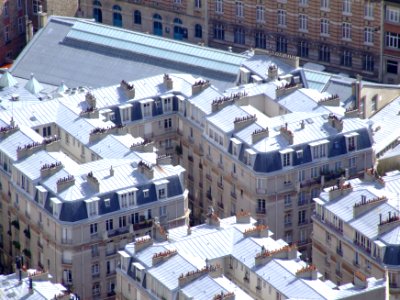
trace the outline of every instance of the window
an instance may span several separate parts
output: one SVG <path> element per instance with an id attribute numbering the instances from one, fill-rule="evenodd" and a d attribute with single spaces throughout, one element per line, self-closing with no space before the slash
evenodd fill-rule
<path id="1" fill-rule="evenodd" d="M 106 220 L 106 230 L 108 231 L 113 230 L 113 219 L 110 219 Z"/>
<path id="2" fill-rule="evenodd" d="M 223 0 L 216 0 L 215 12 L 221 14 L 223 13 Z"/>
<path id="3" fill-rule="evenodd" d="M 279 9 L 281 10 L 278 10 L 278 20 L 277 18 L 278 22 L 278 26 L 286 26 L 286 12 L 287 11 Z"/>
<path id="4" fill-rule="evenodd" d="M 284 223 L 285 227 L 293 225 L 292 224 L 292 222 L 291 213 L 286 213 L 284 216 Z"/>
<path id="5" fill-rule="evenodd" d="M 200 24 L 196 24 L 195 27 L 195 38 L 202 38 L 202 26 Z"/>
<path id="6" fill-rule="evenodd" d="M 6 17 L 8 17 L 9 13 L 9 2 L 5 2 L 3 6 L 3 15 Z"/>
<path id="7" fill-rule="evenodd" d="M 113 8 L 113 26 L 122 27 L 123 25 L 121 10 L 121 7 L 118 5 L 114 5 Z"/>
<path id="8" fill-rule="evenodd" d="M 172 127 L 172 118 L 167 118 L 169 119 L 164 119 L 164 128 L 167 129 Z"/>
<path id="9" fill-rule="evenodd" d="M 329 1 L 330 0 L 321 0 L 320 5 L 320 6 L 322 10 L 326 10 L 329 9 L 330 4 Z"/>
<path id="10" fill-rule="evenodd" d="M 387 6 L 386 11 L 386 21 L 394 23 L 399 23 L 400 21 L 400 9 L 398 8 L 391 7 Z"/>
<path id="11" fill-rule="evenodd" d="M 387 60 L 386 65 L 386 69 L 387 73 L 396 74 L 398 73 L 398 63 L 397 61 Z"/>
<path id="12" fill-rule="evenodd" d="M 308 57 L 309 53 L 309 49 L 308 42 L 304 41 L 300 41 L 299 43 L 298 41 L 297 54 L 300 57 Z"/>
<path id="13" fill-rule="evenodd" d="M 283 167 L 290 166 L 291 164 L 291 153 L 286 153 L 282 154 Z"/>
<path id="14" fill-rule="evenodd" d="M 17 7 L 18 11 L 20 9 L 22 9 L 22 0 L 17 0 Z"/>
<path id="15" fill-rule="evenodd" d="M 256 22 L 259 23 L 264 23 L 265 21 L 265 8 L 262 6 L 257 6 L 256 9 Z"/>
<path id="16" fill-rule="evenodd" d="M 63 271 L 63 278 L 65 283 L 70 284 L 72 283 L 72 271 L 67 269 Z"/>
<path id="17" fill-rule="evenodd" d="M 25 23 L 24 17 L 19 17 L 17 23 L 18 21 L 18 33 L 20 34 L 24 32 L 25 30 L 25 26 L 24 21 Z"/>
<path id="18" fill-rule="evenodd" d="M 258 199 L 257 204 L 257 212 L 260 213 L 264 214 L 266 211 L 266 203 L 265 199 Z"/>
<path id="19" fill-rule="evenodd" d="M 244 6 L 243 2 L 236 2 L 235 6 L 236 10 L 236 16 L 240 18 L 243 18 L 244 16 Z"/>
<path id="20" fill-rule="evenodd" d="M 48 127 L 44 127 L 43 130 L 43 137 L 46 137 L 51 136 L 51 126 L 46 126 Z"/>
<path id="21" fill-rule="evenodd" d="M 374 3 L 368 2 L 366 2 L 364 8 L 364 17 L 366 18 L 373 19 L 374 15 Z"/>
<path id="22" fill-rule="evenodd" d="M 284 195 L 284 206 L 286 207 L 290 207 L 292 203 L 291 198 L 291 194 L 288 194 Z"/>
<path id="23" fill-rule="evenodd" d="M 167 206 L 162 206 L 160 207 L 159 208 L 159 215 L 162 216 L 166 216 L 167 214 Z"/>
<path id="24" fill-rule="evenodd" d="M 352 65 L 352 52 L 347 50 L 345 50 L 342 52 L 341 59 L 341 65 L 348 67 L 351 67 Z"/>
<path id="25" fill-rule="evenodd" d="M 32 0 L 32 10 L 33 14 L 37 14 L 41 11 L 39 9 L 40 3 L 41 1 L 39 0 Z"/>
<path id="26" fill-rule="evenodd" d="M 345 39 L 350 40 L 351 38 L 351 33 L 352 25 L 349 23 L 343 23 L 342 26 L 342 38 Z"/>
<path id="27" fill-rule="evenodd" d="M 278 36 L 277 38 L 276 45 L 276 51 L 279 52 L 287 53 L 287 38 L 282 36 Z"/>
<path id="28" fill-rule="evenodd" d="M 349 164 L 349 168 L 355 168 L 356 166 L 357 157 L 352 157 L 348 160 Z"/>
<path id="29" fill-rule="evenodd" d="M 97 223 L 93 223 L 91 224 L 90 225 L 90 234 L 93 235 L 97 233 L 98 232 Z"/>
<path id="30" fill-rule="evenodd" d="M 144 190 L 143 191 L 143 195 L 145 198 L 149 197 L 149 191 L 150 190 L 146 189 Z"/>
<path id="31" fill-rule="evenodd" d="M 303 14 L 300 14 L 299 17 L 299 30 L 302 31 L 308 31 L 308 16 Z"/>
<path id="32" fill-rule="evenodd" d="M 255 35 L 255 47 L 258 48 L 266 49 L 266 35 L 262 32 L 257 32 Z"/>
<path id="33" fill-rule="evenodd" d="M 307 203 L 306 193 L 303 191 L 302 191 L 298 193 L 298 205 L 301 206 Z"/>
<path id="34" fill-rule="evenodd" d="M 120 216 L 119 219 L 119 227 L 122 228 L 127 226 L 126 217 L 127 216 Z"/>
<path id="35" fill-rule="evenodd" d="M 135 10 L 134 13 L 134 24 L 140 25 L 141 23 L 142 25 L 142 21 L 141 12 L 139 10 Z"/>
<path id="36" fill-rule="evenodd" d="M 143 106 L 143 116 L 146 117 L 151 116 L 151 103 L 144 103 Z"/>
<path id="37" fill-rule="evenodd" d="M 311 170 L 311 178 L 317 178 L 319 175 L 319 168 L 317 167 L 312 167 Z"/>
<path id="38" fill-rule="evenodd" d="M 319 145 L 312 147 L 313 153 L 313 157 L 314 159 L 319 158 L 326 157 L 326 144 L 321 144 L 323 145 Z"/>
<path id="39" fill-rule="evenodd" d="M 304 175 L 306 174 L 305 170 L 299 170 L 298 173 L 298 181 L 304 181 L 306 176 Z"/>
<path id="40" fill-rule="evenodd" d="M 374 57 L 372 55 L 364 54 L 362 58 L 362 68 L 364 71 L 373 72 L 374 70 Z"/>
<path id="41" fill-rule="evenodd" d="M 95 296 L 99 296 L 100 294 L 100 283 L 94 283 L 92 287 L 92 295 Z"/>
<path id="42" fill-rule="evenodd" d="M 202 7 L 201 0 L 195 0 L 195 8 L 198 9 Z"/>
<path id="43" fill-rule="evenodd" d="M 101 5 L 100 1 L 96 0 L 94 0 L 93 3 L 93 18 L 94 18 L 96 22 L 102 23 L 102 14 Z"/>
<path id="44" fill-rule="evenodd" d="M 234 43 L 241 44 L 245 44 L 245 32 L 243 28 L 235 28 L 234 33 Z"/>
<path id="45" fill-rule="evenodd" d="M 158 190 L 158 198 L 161 199 L 165 198 L 166 197 L 165 188 L 162 188 Z"/>
<path id="46" fill-rule="evenodd" d="M 156 35 L 161 36 L 163 35 L 163 31 L 162 18 L 159 14 L 154 14 L 153 17 L 153 33 Z"/>
<path id="47" fill-rule="evenodd" d="M 216 24 L 214 28 L 214 38 L 218 40 L 224 40 L 224 26 L 221 24 Z"/>
<path id="48" fill-rule="evenodd" d="M 365 27 L 367 28 L 364 28 L 364 43 L 373 44 L 373 28 L 369 27 Z"/>
<path id="49" fill-rule="evenodd" d="M 99 268 L 99 264 L 95 263 L 97 264 L 93 264 L 91 267 L 92 273 L 92 275 L 98 275 L 100 272 Z"/>
<path id="50" fill-rule="evenodd" d="M 306 210 L 302 210 L 298 212 L 298 223 L 299 225 L 307 223 L 306 222 Z"/>
<path id="51" fill-rule="evenodd" d="M 343 0 L 342 6 L 342 10 L 343 14 L 351 14 L 352 10 L 352 3 L 350 3 L 354 0 Z"/>
<path id="52" fill-rule="evenodd" d="M 320 20 L 320 31 L 321 35 L 329 35 L 329 20 L 324 18 Z"/>
<path id="53" fill-rule="evenodd" d="M 323 62 L 330 62 L 330 50 L 328 46 L 324 45 L 321 45 L 319 51 L 319 60 Z"/>
<path id="54" fill-rule="evenodd" d="M 386 32 L 385 41 L 385 46 L 390 48 L 399 49 L 400 49 L 400 41 L 399 43 L 400 38 L 400 34 L 396 33 L 388 32 Z"/>
<path id="55" fill-rule="evenodd" d="M 299 5 L 302 6 L 307 6 L 308 4 L 308 0 L 299 0 Z"/>

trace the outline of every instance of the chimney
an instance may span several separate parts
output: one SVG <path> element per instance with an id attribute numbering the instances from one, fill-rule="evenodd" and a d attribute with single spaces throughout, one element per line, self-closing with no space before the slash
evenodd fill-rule
<path id="1" fill-rule="evenodd" d="M 290 145 L 292 145 L 294 142 L 294 135 L 292 131 L 288 129 L 288 125 L 289 124 L 285 123 L 285 126 L 280 128 L 280 132 L 283 137 L 287 140 Z"/>
<path id="2" fill-rule="evenodd" d="M 256 115 L 245 115 L 247 116 L 240 117 L 236 117 L 234 120 L 234 129 L 235 131 L 239 131 L 253 123 L 257 120 L 257 119 Z"/>
<path id="3" fill-rule="evenodd" d="M 388 217 L 384 220 L 382 220 L 381 214 L 380 217 L 380 222 L 378 226 L 378 234 L 380 235 L 385 233 L 388 232 L 394 228 L 398 227 L 400 223 L 400 219 L 398 215 L 395 212 L 392 216 L 391 212 L 388 212 Z"/>
<path id="4" fill-rule="evenodd" d="M 25 23 L 25 27 L 26 34 L 25 36 L 26 40 L 26 44 L 27 44 L 32 40 L 33 36 L 33 25 L 31 20 L 27 19 L 27 17 L 26 16 Z"/>
<path id="5" fill-rule="evenodd" d="M 328 118 L 328 122 L 333 128 L 337 129 L 338 132 L 341 132 L 343 129 L 343 120 L 336 116 L 337 115 L 331 114 L 330 114 Z"/>
<path id="6" fill-rule="evenodd" d="M 353 189 L 350 183 L 346 184 L 340 184 L 339 182 L 339 186 L 336 186 L 336 185 L 329 189 L 329 200 L 333 200 L 339 197 L 344 196 L 352 192 L 353 190 Z"/>
<path id="7" fill-rule="evenodd" d="M 289 260 L 297 258 L 297 249 L 296 245 L 287 245 L 278 249 L 269 251 L 268 249 L 267 251 L 263 245 L 260 252 L 255 257 L 255 265 L 258 266 L 263 265 L 267 263 L 272 259 L 274 258 L 283 259 L 287 259 Z"/>
<path id="8" fill-rule="evenodd" d="M 269 130 L 267 126 L 265 129 L 260 129 L 253 131 L 251 138 L 252 138 L 252 144 L 255 144 L 261 140 L 267 137 L 269 137 Z"/>
<path id="9" fill-rule="evenodd" d="M 137 253 L 141 250 L 146 248 L 152 245 L 153 245 L 153 239 L 150 237 L 144 237 L 140 238 L 136 238 L 134 242 L 134 247 L 135 253 Z"/>
<path id="10" fill-rule="evenodd" d="M 269 233 L 268 226 L 264 225 L 259 225 L 246 229 L 245 230 L 243 234 L 243 236 L 244 238 L 249 237 L 268 237 L 269 235 Z"/>
<path id="11" fill-rule="evenodd" d="M 152 260 L 152 265 L 154 266 L 159 263 L 165 261 L 176 254 L 177 254 L 177 250 L 175 249 L 173 250 L 167 250 L 162 252 L 156 253 L 153 255 Z"/>
<path id="12" fill-rule="evenodd" d="M 38 23 L 39 29 L 40 29 L 46 26 L 47 22 L 47 13 L 42 11 L 39 11 L 38 16 L 39 14 L 39 25 Z"/>
<path id="13" fill-rule="evenodd" d="M 87 175 L 87 181 L 92 189 L 97 193 L 100 191 L 100 184 L 98 180 L 93 174 L 93 172 L 89 172 Z"/>
<path id="14" fill-rule="evenodd" d="M 236 223 L 243 224 L 249 224 L 251 219 L 251 216 L 249 212 L 241 210 L 241 211 L 236 214 Z"/>
<path id="15" fill-rule="evenodd" d="M 163 77 L 163 81 L 164 85 L 167 89 L 168 90 L 172 90 L 173 88 L 173 81 L 168 74 L 165 73 Z"/>
<path id="16" fill-rule="evenodd" d="M 171 156 L 167 155 L 157 155 L 156 162 L 157 165 L 170 165 L 172 162 L 172 160 Z"/>
<path id="17" fill-rule="evenodd" d="M 368 283 L 367 276 L 360 272 L 361 271 L 356 270 L 354 273 L 354 286 L 359 288 L 363 288 L 363 289 L 368 287 Z"/>
<path id="18" fill-rule="evenodd" d="M 328 106 L 340 106 L 340 99 L 338 95 L 336 94 L 319 100 L 318 103 L 318 104 Z"/>
<path id="19" fill-rule="evenodd" d="M 234 103 L 235 101 L 247 96 L 247 94 L 246 92 L 240 93 L 242 92 L 237 92 L 239 93 L 232 94 L 228 96 L 225 96 L 217 98 L 212 101 L 212 112 L 216 112 L 223 109 L 225 107 Z"/>
<path id="20" fill-rule="evenodd" d="M 220 220 L 218 216 L 214 213 L 214 210 L 212 206 L 209 206 L 206 221 L 206 223 L 211 226 L 220 227 Z"/>
<path id="21" fill-rule="evenodd" d="M 211 85 L 209 81 L 207 80 L 198 80 L 200 81 L 196 81 L 192 86 L 192 96 L 197 94 L 203 91 L 209 87 Z"/>
<path id="22" fill-rule="evenodd" d="M 68 175 L 68 176 L 58 179 L 56 183 L 57 187 L 57 193 L 59 193 L 72 186 L 75 184 L 75 179 L 73 175 Z"/>
<path id="23" fill-rule="evenodd" d="M 319 279 L 318 278 L 318 273 L 317 268 L 313 265 L 309 265 L 307 266 L 306 266 L 296 272 L 296 276 L 299 278 L 315 280 Z"/>
<path id="24" fill-rule="evenodd" d="M 276 65 L 275 64 L 271 64 L 268 68 L 268 79 L 270 80 L 274 80 L 278 78 L 278 69 Z"/>
<path id="25" fill-rule="evenodd" d="M 142 160 L 142 161 L 139 162 L 138 165 L 139 172 L 143 174 L 149 179 L 153 179 L 154 175 L 154 170 L 152 166 L 148 163 Z"/>
<path id="26" fill-rule="evenodd" d="M 366 212 L 379 205 L 383 202 L 387 202 L 387 198 L 383 196 L 381 197 L 376 197 L 372 199 L 367 200 L 365 195 L 361 195 L 361 200 L 353 205 L 353 216 L 356 217 Z M 380 219 L 380 223 L 382 223 L 381 221 Z"/>
<path id="27" fill-rule="evenodd" d="M 63 166 L 62 166 L 61 162 L 58 162 L 57 160 L 57 162 L 49 164 L 43 164 L 40 170 L 40 175 L 42 179 L 51 176 L 57 172 L 62 169 Z"/>
<path id="28" fill-rule="evenodd" d="M 110 177 L 113 177 L 114 175 L 114 171 L 112 165 L 110 168 Z"/>
<path id="29" fill-rule="evenodd" d="M 218 265 L 215 266 L 211 265 L 206 265 L 205 267 L 199 270 L 191 271 L 190 271 L 185 274 L 181 274 L 178 279 L 179 284 L 179 288 L 184 286 L 205 274 L 210 274 L 210 276 L 215 277 L 213 276 L 218 277 L 218 275 L 213 273 L 217 273 L 221 274 L 222 268 Z"/>
<path id="30" fill-rule="evenodd" d="M 95 109 L 96 107 L 96 97 L 89 91 L 88 91 L 85 96 L 85 100 L 87 104 L 88 107 L 91 108 Z"/>
<path id="31" fill-rule="evenodd" d="M 122 80 L 120 84 L 120 88 L 124 91 L 125 94 L 128 99 L 134 99 L 135 97 L 135 88 L 133 84 L 130 84 L 124 80 Z"/>
<path id="32" fill-rule="evenodd" d="M 300 123 L 301 130 L 302 129 L 306 128 L 305 127 L 305 122 L 303 119 Z"/>

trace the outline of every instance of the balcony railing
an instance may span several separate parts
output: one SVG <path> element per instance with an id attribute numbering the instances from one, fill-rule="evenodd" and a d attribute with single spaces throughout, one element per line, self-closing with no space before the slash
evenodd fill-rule
<path id="1" fill-rule="evenodd" d="M 206 174 L 206 178 L 211 182 L 212 182 L 212 176 L 210 174 Z"/>
<path id="2" fill-rule="evenodd" d="M 235 199 L 237 199 L 237 195 L 236 192 L 231 191 L 231 197 Z"/>
<path id="3" fill-rule="evenodd" d="M 313 217 L 320 222 L 327 225 L 327 227 L 328 227 L 340 235 L 343 235 L 343 229 L 336 226 L 330 222 L 325 219 L 323 220 L 321 216 L 317 214 L 314 214 Z"/>
<path id="4" fill-rule="evenodd" d="M 292 226 L 292 222 L 285 222 L 284 225 L 285 228 L 291 227 Z"/>
<path id="5" fill-rule="evenodd" d="M 336 268 L 335 272 L 336 276 L 340 278 L 342 278 L 342 274 L 341 270 L 337 270 Z"/>
<path id="6" fill-rule="evenodd" d="M 206 196 L 210 201 L 212 201 L 212 197 L 211 192 L 207 191 Z"/>
<path id="7" fill-rule="evenodd" d="M 73 240 L 70 238 L 62 238 L 61 242 L 63 243 L 61 244 L 69 245 L 73 244 Z"/>
<path id="8" fill-rule="evenodd" d="M 225 188 L 224 187 L 222 182 L 217 182 L 217 186 L 221 189 Z"/>
<path id="9" fill-rule="evenodd" d="M 336 249 L 336 253 L 341 256 L 343 256 L 343 249 L 338 247 Z"/>
<path id="10" fill-rule="evenodd" d="M 153 225 L 153 221 L 151 220 L 146 220 L 144 221 L 139 223 L 133 224 L 133 229 L 136 231 L 152 227 Z"/>
<path id="11" fill-rule="evenodd" d="M 266 213 L 266 208 L 256 208 L 256 214 L 265 215 Z"/>

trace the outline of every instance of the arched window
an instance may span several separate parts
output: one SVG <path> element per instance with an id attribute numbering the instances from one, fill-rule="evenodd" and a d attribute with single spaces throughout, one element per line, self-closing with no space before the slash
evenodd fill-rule
<path id="1" fill-rule="evenodd" d="M 200 24 L 196 24 L 195 27 L 195 38 L 202 38 L 202 26 Z"/>
<path id="2" fill-rule="evenodd" d="M 113 26 L 121 27 L 123 26 L 122 17 L 121 11 L 122 11 L 121 7 L 118 5 L 114 5 L 113 8 Z"/>
<path id="3" fill-rule="evenodd" d="M 187 28 L 186 30 L 183 26 L 182 28 L 183 23 L 181 19 L 179 18 L 175 18 L 174 21 L 174 39 L 181 40 L 185 38 L 187 38 Z"/>
<path id="4" fill-rule="evenodd" d="M 102 6 L 100 1 L 96 0 L 94 0 L 93 3 L 93 18 L 94 18 L 96 22 L 102 23 L 102 13 L 101 6 Z"/>
<path id="5" fill-rule="evenodd" d="M 162 17 L 158 14 L 154 14 L 153 17 L 153 34 L 160 36 L 162 36 L 163 32 L 162 21 Z"/>
<path id="6" fill-rule="evenodd" d="M 142 24 L 141 12 L 139 10 L 135 10 L 134 13 L 134 24 L 138 24 L 138 25 Z"/>

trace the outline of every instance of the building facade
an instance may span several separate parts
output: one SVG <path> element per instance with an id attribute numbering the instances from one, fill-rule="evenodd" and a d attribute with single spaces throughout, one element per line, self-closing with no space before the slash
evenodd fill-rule
<path id="1" fill-rule="evenodd" d="M 326 189 L 319 198 L 313 199 L 316 203 L 316 212 L 313 218 L 313 261 L 326 278 L 340 284 L 351 282 L 354 272 L 359 272 L 365 276 L 373 276 L 377 278 L 388 278 L 390 290 L 390 299 L 400 299 L 399 283 L 400 277 L 398 255 L 399 242 L 397 235 L 399 229 L 398 204 L 398 187 L 399 173 L 383 177 L 378 177 L 373 169 L 368 169 L 365 174 L 364 181 L 350 181 L 346 183 L 342 181 L 336 186 Z"/>
<path id="2" fill-rule="evenodd" d="M 150 237 L 139 239 L 125 247 L 124 251 L 119 251 L 121 262 L 117 272 L 117 299 L 195 299 L 201 297 L 208 299 L 293 299 L 300 297 L 306 299 L 357 299 L 374 298 L 385 299 L 386 281 L 354 275 L 354 285 L 336 286 L 331 282 L 322 282 L 321 275 L 315 267 L 300 260 L 295 246 L 290 246 L 283 241 L 271 239 L 271 233 L 266 226 L 255 226 L 255 222 L 247 212 L 240 212 L 237 216 L 221 219 L 211 213 L 207 215 L 206 223 L 195 227 L 182 227 L 170 230 L 168 242 L 158 243 Z"/>
<path id="3" fill-rule="evenodd" d="M 221 0 L 203 1 L 199 0 L 189 4 L 184 1 L 105 1 L 93 1 L 87 0 L 82 3 L 84 15 L 105 23 L 178 39 L 185 39 L 194 43 L 202 42 L 210 46 L 241 51 L 251 48 L 260 48 L 299 56 L 302 63 L 315 62 L 325 66 L 329 71 L 342 72 L 353 75 L 360 74 L 364 77 L 375 81 L 390 80 L 382 75 L 388 71 L 383 68 L 384 18 L 389 18 L 384 11 L 384 1 L 322 1 L 302 0 L 257 2 L 253 1 L 225 1 Z"/>
<path id="4" fill-rule="evenodd" d="M 152 233 L 153 224 L 160 222 L 166 228 L 186 223 L 188 202 L 183 167 L 170 165 L 168 157 L 157 157 L 152 145 L 141 138 L 134 138 L 121 128 L 112 127 L 110 122 L 102 118 L 109 112 L 99 115 L 96 106 L 96 99 L 88 92 L 73 90 L 87 101 L 85 107 L 76 114 L 70 109 L 54 100 L 30 106 L 35 111 L 34 115 L 11 119 L 10 124 L 2 123 L 1 151 L 2 169 L 1 181 L 2 195 L 0 210 L 2 222 L 0 230 L 1 252 L 1 264 L 5 272 L 12 266 L 16 256 L 24 256 L 26 268 L 35 267 L 52 273 L 56 281 L 61 282 L 83 299 L 100 299 L 113 298 L 115 294 L 115 277 L 117 250 L 122 248 L 136 236 Z"/>

